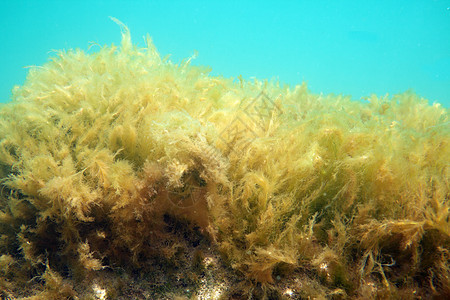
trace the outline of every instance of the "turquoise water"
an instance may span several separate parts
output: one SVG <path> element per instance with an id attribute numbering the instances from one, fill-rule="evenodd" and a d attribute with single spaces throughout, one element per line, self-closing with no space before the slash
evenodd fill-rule
<path id="1" fill-rule="evenodd" d="M 374 93 L 381 95 L 398 93 L 411 89 L 427 99 L 450 106 L 450 1 L 384 1 L 245 1 L 148 1 L 4 1 L 0 2 L 0 30 L 2 39 L 0 45 L 0 103 L 11 100 L 11 87 L 24 82 L 28 65 L 43 65 L 53 49 L 88 48 L 90 41 L 101 45 L 120 42 L 120 29 L 108 16 L 116 17 L 129 27 L 135 43 L 144 45 L 142 37 L 147 33 L 151 35 L 162 56 L 171 54 L 171 60 L 177 62 L 199 52 L 194 64 L 209 65 L 214 69 L 212 74 L 233 77 L 241 75 L 245 78 L 276 79 L 291 85 L 305 81 L 313 92 L 351 95 L 356 100 Z M 91 51 L 98 49 L 94 46 Z"/>

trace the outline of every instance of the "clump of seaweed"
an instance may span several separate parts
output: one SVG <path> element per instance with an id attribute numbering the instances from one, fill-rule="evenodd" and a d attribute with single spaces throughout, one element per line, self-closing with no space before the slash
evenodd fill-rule
<path id="1" fill-rule="evenodd" d="M 13 101 L 0 108 L 0 173 L 2 186 L 0 201 L 0 285 L 7 289 L 40 275 L 46 283 L 40 294 L 62 292 L 71 297 L 76 293 L 63 277 L 85 278 L 109 268 L 149 270 L 152 266 L 150 259 L 164 259 L 169 265 L 182 262 L 182 247 L 175 236 L 177 232 L 186 232 L 195 247 L 201 238 L 208 239 L 231 267 L 247 279 L 245 287 L 233 293 L 267 297 L 284 293 L 273 289 L 284 282 L 293 282 L 288 295 L 295 295 L 295 285 L 312 288 L 297 288 L 297 297 L 406 297 L 450 295 L 449 244 L 450 240 L 448 162 L 450 155 L 448 110 L 408 92 L 390 97 L 371 96 L 364 104 L 342 96 L 311 94 L 304 83 L 293 88 L 275 82 L 234 80 L 208 75 L 209 69 L 191 65 L 189 60 L 176 64 L 161 58 L 148 36 L 144 49 L 133 45 L 127 28 L 122 25 L 122 42 L 120 46 L 105 46 L 95 53 L 72 50 L 60 52 L 42 67 L 31 68 L 24 86 L 13 89 Z M 197 270 L 202 260 L 197 250 Z M 302 279 L 294 283 L 293 275 Z"/>

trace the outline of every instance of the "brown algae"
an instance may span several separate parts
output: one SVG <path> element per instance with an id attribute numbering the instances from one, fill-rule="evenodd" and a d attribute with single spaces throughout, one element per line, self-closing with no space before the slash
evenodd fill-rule
<path id="1" fill-rule="evenodd" d="M 151 273 L 156 260 L 175 267 L 187 266 L 196 274 L 204 274 L 208 257 L 201 249 L 194 250 L 191 263 L 186 257 L 183 239 L 188 239 L 194 249 L 204 238 L 243 283 L 236 289 L 220 297 L 289 298 L 408 298 L 450 295 L 449 150 L 450 129 L 447 109 L 408 92 L 390 97 L 371 96 L 363 104 L 342 96 L 310 94 L 304 83 L 293 88 L 276 82 L 236 80 L 211 76 L 208 68 L 190 65 L 190 60 L 177 64 L 161 58 L 147 36 L 145 49 L 133 45 L 127 28 L 123 25 L 121 46 L 106 46 L 94 53 L 73 50 L 60 52 L 42 67 L 31 68 L 24 86 L 13 89 L 13 101 L 0 107 L 0 291 L 4 297 L 21 294 L 17 290 L 32 286 L 29 296 L 58 299 L 83 297 L 74 286 L 103 272 L 114 270 Z M 109 297 L 118 297 L 121 290 L 117 288 Z M 194 283 L 200 279 L 192 275 L 189 280 Z"/>

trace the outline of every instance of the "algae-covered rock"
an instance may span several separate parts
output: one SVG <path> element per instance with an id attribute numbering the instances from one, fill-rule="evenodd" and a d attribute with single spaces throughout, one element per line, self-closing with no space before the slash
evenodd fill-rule
<path id="1" fill-rule="evenodd" d="M 133 45 L 127 28 L 123 26 L 121 46 L 105 46 L 96 51 L 71 50 L 59 52 L 44 66 L 31 68 L 24 85 L 13 90 L 13 100 L 0 108 L 0 159 L 1 173 L 0 224 L 0 287 L 12 295 L 36 275 L 41 278 L 32 289 L 41 291 L 41 297 L 78 297 L 76 285 L 103 272 L 155 272 L 155 266 L 193 269 L 188 281 L 193 285 L 189 295 L 200 294 L 198 283 L 212 259 L 196 248 L 207 240 L 210 251 L 221 255 L 223 262 L 234 270 L 234 277 L 247 279 L 238 289 L 230 292 L 229 297 L 252 295 L 256 297 L 406 297 L 450 294 L 449 247 L 450 235 L 449 212 L 449 131 L 448 110 L 408 92 L 390 97 L 371 96 L 361 103 L 342 96 L 310 94 L 305 84 L 289 87 L 276 82 L 236 80 L 208 75 L 209 69 L 191 65 L 189 60 L 176 64 L 161 58 L 147 36 L 145 49 Z M 121 289 L 116 287 L 109 297 L 118 297 Z"/>

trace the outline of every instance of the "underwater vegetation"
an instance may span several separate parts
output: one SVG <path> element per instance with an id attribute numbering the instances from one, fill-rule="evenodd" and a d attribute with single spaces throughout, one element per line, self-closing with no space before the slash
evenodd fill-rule
<path id="1" fill-rule="evenodd" d="M 75 298 L 79 296 L 66 279 L 80 280 L 108 269 L 152 273 L 152 264 L 146 263 L 156 258 L 173 264 L 184 263 L 174 232 L 180 230 L 191 239 L 207 239 L 223 260 L 244 282 L 232 299 L 289 297 L 293 292 L 297 298 L 391 298 L 450 297 L 449 148 L 450 129 L 447 109 L 438 104 L 432 104 L 411 92 L 393 96 L 371 96 L 363 102 L 351 101 L 349 97 L 311 94 L 305 84 L 292 87 L 269 81 L 230 79 L 209 75 L 209 68 L 190 65 L 190 59 L 177 64 L 161 58 L 148 36 L 144 49 L 133 45 L 127 28 L 123 25 L 121 46 L 103 46 L 96 52 L 73 50 L 59 52 L 43 66 L 31 68 L 24 85 L 13 90 L 13 101 L 0 107 L 0 292 L 24 288 L 34 278 L 39 277 L 34 297 L 49 299 Z M 291 293 L 277 294 L 274 288 L 289 281 Z M 201 253 L 193 258 L 201 261 Z"/>

